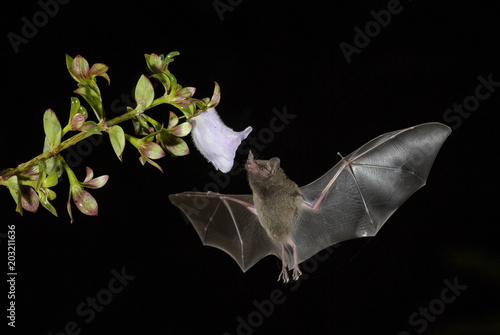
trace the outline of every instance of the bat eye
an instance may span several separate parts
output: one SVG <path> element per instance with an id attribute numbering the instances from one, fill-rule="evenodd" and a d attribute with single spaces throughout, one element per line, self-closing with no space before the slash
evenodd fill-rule
<path id="1" fill-rule="evenodd" d="M 259 165 L 259 169 L 262 170 L 263 170 L 264 166 L 263 168 L 263 165 Z"/>

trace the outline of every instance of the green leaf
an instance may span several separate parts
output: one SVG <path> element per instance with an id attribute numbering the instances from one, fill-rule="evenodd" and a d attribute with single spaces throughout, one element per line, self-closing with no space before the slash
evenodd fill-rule
<path id="1" fill-rule="evenodd" d="M 195 104 L 192 104 L 188 106 L 182 106 L 178 105 L 176 106 L 188 119 L 197 113 L 196 106 Z"/>
<path id="2" fill-rule="evenodd" d="M 171 52 L 165 56 L 162 54 L 160 57 L 165 65 L 167 65 L 175 60 L 172 58 L 180 54 L 178 51 L 174 51 L 172 52 Z"/>
<path id="3" fill-rule="evenodd" d="M 161 58 L 157 55 L 153 53 L 152 55 L 146 54 L 144 55 L 145 57 L 148 68 L 153 72 L 156 73 L 159 71 L 162 71 L 163 64 Z"/>
<path id="4" fill-rule="evenodd" d="M 187 135 L 191 132 L 192 126 L 193 125 L 189 122 L 184 122 L 180 124 L 170 129 L 169 129 L 171 134 L 176 136 L 179 137 L 183 137 Z"/>
<path id="5" fill-rule="evenodd" d="M 49 108 L 44 114 L 43 120 L 44 124 L 44 128 L 45 134 L 49 144 L 49 149 L 51 150 L 58 146 L 61 142 L 61 126 L 54 112 Z"/>
<path id="6" fill-rule="evenodd" d="M 149 134 L 149 125 L 145 118 L 143 114 L 139 115 L 132 118 L 132 121 L 136 135 L 145 135 Z"/>
<path id="7" fill-rule="evenodd" d="M 145 116 L 147 121 L 154 127 L 155 131 L 160 131 L 163 127 L 164 126 L 157 121 L 146 115 Z"/>
<path id="8" fill-rule="evenodd" d="M 69 72 L 72 78 L 76 81 L 78 81 L 78 80 L 75 76 L 73 72 L 72 66 L 73 58 L 67 54 L 66 55 L 66 65 Z"/>
<path id="9" fill-rule="evenodd" d="M 210 104 L 208 104 L 207 109 L 210 108 L 215 108 L 219 104 L 221 96 L 220 89 L 220 87 L 216 81 L 213 94 L 210 100 Z"/>
<path id="10" fill-rule="evenodd" d="M 52 171 L 47 178 L 43 181 L 42 186 L 48 188 L 55 186 L 58 182 L 58 178 L 56 172 L 54 171 Z"/>
<path id="11" fill-rule="evenodd" d="M 38 193 L 40 189 L 46 178 L 46 172 L 47 168 L 46 164 L 43 160 L 39 160 L 38 162 L 39 170 L 39 175 L 35 189 Z"/>
<path id="12" fill-rule="evenodd" d="M 56 172 L 57 178 L 61 177 L 64 171 L 64 169 L 62 163 L 55 157 L 51 157 L 53 158 L 50 158 L 45 161 L 47 168 L 47 174 L 49 174 L 49 176 L 52 172 Z M 43 152 L 45 152 L 50 149 L 49 148 L 49 144 L 46 136 L 45 138 Z"/>
<path id="13" fill-rule="evenodd" d="M 78 78 L 80 82 L 81 81 L 89 77 L 89 64 L 87 60 L 83 57 L 79 55 L 78 55 L 73 59 L 72 66 L 74 76 Z"/>
<path id="14" fill-rule="evenodd" d="M 23 211 L 21 198 L 21 194 L 18 180 L 17 176 L 11 176 L 7 181 L 7 186 L 9 190 L 11 195 L 15 201 L 17 206 L 16 207 L 16 211 L 22 215 L 23 215 Z"/>
<path id="15" fill-rule="evenodd" d="M 77 113 L 72 117 L 70 125 L 71 126 L 70 129 L 73 130 L 80 130 L 83 126 L 85 122 L 86 119 L 84 115 L 79 113 Z"/>
<path id="16" fill-rule="evenodd" d="M 100 63 L 94 63 L 90 70 L 90 74 L 92 77 L 99 76 L 100 76 L 104 78 L 108 81 L 108 85 L 110 85 L 110 79 L 107 73 L 106 73 L 109 68 L 107 65 Z"/>
<path id="17" fill-rule="evenodd" d="M 170 136 L 165 138 L 163 143 L 162 143 L 165 149 L 173 156 L 184 156 L 189 154 L 190 153 L 189 148 L 186 142 L 180 138 L 172 136 Z"/>
<path id="18" fill-rule="evenodd" d="M 80 95 L 87 101 L 94 111 L 96 116 L 98 120 L 101 120 L 104 116 L 103 106 L 102 104 L 101 97 L 94 90 L 87 86 L 82 86 L 75 90 L 74 93 L 76 93 Z"/>
<path id="19" fill-rule="evenodd" d="M 122 158 L 122 154 L 124 149 L 125 143 L 125 135 L 123 130 L 120 126 L 116 125 L 112 127 L 111 127 L 108 133 L 109 133 L 111 143 L 115 153 L 120 160 L 121 162 Z"/>
<path id="20" fill-rule="evenodd" d="M 144 109 L 150 106 L 154 99 L 154 89 L 151 83 L 148 78 L 144 75 L 142 75 L 139 80 L 136 86 L 135 91 L 135 99 L 138 107 L 140 106 L 141 109 Z"/>
<path id="21" fill-rule="evenodd" d="M 88 113 L 85 107 L 83 106 L 81 106 L 79 99 L 76 97 L 71 97 L 71 107 L 70 112 L 69 123 L 71 123 L 72 119 L 72 117 L 78 113 L 82 114 L 86 117 L 84 118 L 88 118 Z"/>
<path id="22" fill-rule="evenodd" d="M 93 121 L 86 121 L 83 125 L 81 129 L 82 131 L 94 134 L 102 134 L 98 127 L 98 125 Z"/>
<path id="23" fill-rule="evenodd" d="M 43 191 L 42 191 L 38 193 L 40 201 L 40 202 L 44 208 L 45 208 L 49 211 L 55 216 L 58 217 L 58 215 L 56 209 L 52 206 L 54 205 L 50 204 L 48 197 Z"/>
<path id="24" fill-rule="evenodd" d="M 169 120 L 167 128 L 171 128 L 177 125 L 179 120 L 176 114 L 172 112 L 170 112 L 169 116 Z"/>

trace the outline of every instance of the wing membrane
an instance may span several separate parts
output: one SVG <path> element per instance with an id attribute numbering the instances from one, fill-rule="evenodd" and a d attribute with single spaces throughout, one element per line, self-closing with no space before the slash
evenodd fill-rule
<path id="1" fill-rule="evenodd" d="M 216 247 L 228 253 L 238 264 L 244 272 L 264 257 L 273 253 L 279 257 L 281 253 L 281 247 L 272 241 L 260 224 L 257 217 L 251 210 L 253 203 L 251 195 L 224 195 L 216 193 L 186 192 L 169 196 L 171 202 L 183 211 L 193 225 L 204 245 Z"/>
<path id="2" fill-rule="evenodd" d="M 312 203 L 326 190 L 327 194 L 319 210 L 315 212 L 304 207 L 299 217 L 292 238 L 297 246 L 299 264 L 330 245 L 354 238 L 375 235 L 391 215 L 415 192 L 424 185 L 436 156 L 445 140 L 452 131 L 447 126 L 437 123 L 428 123 L 381 135 L 362 146 L 346 157 L 319 179 L 301 188 L 306 201 Z M 291 257 L 287 254 L 287 265 L 291 265 Z"/>

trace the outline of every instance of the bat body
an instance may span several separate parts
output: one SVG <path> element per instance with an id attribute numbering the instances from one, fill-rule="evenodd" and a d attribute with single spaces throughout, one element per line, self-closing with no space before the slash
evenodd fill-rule
<path id="1" fill-rule="evenodd" d="M 451 132 L 450 128 L 440 123 L 428 123 L 380 135 L 343 158 L 331 169 L 317 180 L 300 188 L 287 177 L 279 166 L 279 159 L 275 158 L 268 161 L 254 160 L 251 152 L 245 165 L 253 195 L 227 195 L 215 193 L 186 192 L 169 196 L 171 202 L 182 210 L 192 223 L 204 244 L 222 249 L 234 258 L 244 272 L 265 256 L 272 254 L 283 260 L 283 270 L 278 279 L 288 280 L 287 268 L 293 269 L 293 278 L 298 279 L 300 272 L 298 265 L 323 249 L 342 241 L 361 237 L 374 236 L 392 214 L 415 192 L 424 185 L 436 156 L 442 145 Z"/>

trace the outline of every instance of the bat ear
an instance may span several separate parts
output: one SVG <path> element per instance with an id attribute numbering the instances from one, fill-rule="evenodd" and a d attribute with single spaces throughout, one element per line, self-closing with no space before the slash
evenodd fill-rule
<path id="1" fill-rule="evenodd" d="M 269 160 L 268 164 L 271 170 L 271 173 L 274 174 L 276 172 L 280 165 L 280 159 L 278 157 L 274 157 Z"/>

